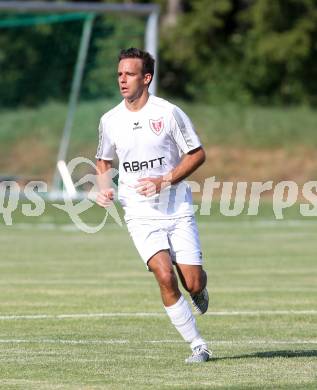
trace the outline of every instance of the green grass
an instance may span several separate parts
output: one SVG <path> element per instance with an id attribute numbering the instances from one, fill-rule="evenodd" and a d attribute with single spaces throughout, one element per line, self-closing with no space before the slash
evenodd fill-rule
<path id="1" fill-rule="evenodd" d="M 287 108 L 263 107 L 246 107 L 230 104 L 219 106 L 213 106 L 196 103 L 188 103 L 181 101 L 175 101 L 191 117 L 206 149 L 213 145 L 217 149 L 230 147 L 229 158 L 234 151 L 252 159 L 254 150 L 271 150 L 276 149 L 286 151 L 285 159 L 289 159 L 289 164 L 284 162 L 284 167 L 296 165 L 298 160 L 306 160 L 306 165 L 311 166 L 315 160 L 314 154 L 317 143 L 317 134 L 316 130 L 317 112 L 307 107 L 291 107 Z M 67 112 L 66 104 L 55 102 L 51 102 L 37 108 L 20 108 L 12 110 L 0 110 L 0 176 L 8 175 L 39 179 L 51 182 L 54 173 L 58 151 Z M 67 161 L 79 156 L 95 161 L 95 154 L 98 141 L 98 130 L 99 120 L 103 113 L 115 105 L 118 101 L 104 100 L 80 102 L 77 108 L 67 156 Z M 291 168 L 286 172 L 281 168 L 283 175 L 287 177 L 298 171 Z M 75 171 L 83 174 L 88 172 L 84 163 Z M 226 172 L 225 168 L 218 167 L 218 173 Z M 225 160 L 221 156 L 220 163 L 225 164 Z M 226 155 L 225 151 L 220 156 Z M 231 173 L 226 173 L 231 177 Z"/>
<path id="2" fill-rule="evenodd" d="M 218 144 L 223 145 L 242 146 L 260 148 L 292 148 L 300 146 L 311 147 L 317 145 L 317 136 L 316 129 L 317 115 L 316 111 L 307 107 L 271 107 L 249 106 L 240 106 L 232 104 L 227 104 L 220 106 L 213 106 L 201 104 L 188 104 L 180 101 L 181 106 L 188 114 L 196 125 L 205 144 L 210 145 Z"/>
<path id="3" fill-rule="evenodd" d="M 250 220 L 233 218 L 202 218 L 199 223 L 211 298 L 210 314 L 227 311 L 228 315 L 208 315 L 197 318 L 199 327 L 205 338 L 210 341 L 215 357 L 211 362 L 197 366 L 186 366 L 183 362 L 189 351 L 165 316 L 153 276 L 146 271 L 133 246 L 125 229 L 109 223 L 100 233 L 90 235 L 68 229 L 67 221 L 50 210 L 40 222 L 26 225 L 32 220 L 20 217 L 12 226 L 0 226 L 1 253 L 0 272 L 0 389 L 7 389 L 210 389 L 315 389 L 317 385 L 316 295 L 317 291 L 316 237 L 317 225 L 306 218 L 276 222 L 267 216 Z M 89 313 L 132 313 L 124 316 L 94 317 L 56 317 L 63 314 L 84 314 Z M 42 315 L 52 316 L 44 318 L 11 318 L 7 316 Z M 137 315 L 133 313 L 157 313 L 153 316 Z M 91 222 L 97 215 L 92 212 Z M 53 221 L 56 225 L 44 225 Z"/>
<path id="4" fill-rule="evenodd" d="M 192 119 L 205 144 L 243 145 L 253 147 L 292 147 L 300 145 L 312 147 L 317 145 L 317 135 L 316 130 L 317 112 L 306 107 L 277 108 L 273 107 L 246 107 L 230 104 L 219 106 L 212 106 L 199 103 L 188 103 L 181 101 L 177 101 L 178 105 L 185 110 Z M 51 148 L 56 149 L 63 129 L 66 113 L 66 104 L 50 102 L 38 108 L 30 109 L 24 108 L 0 111 L 1 124 L 0 129 L 0 140 L 1 148 L 4 152 L 7 147 L 23 139 L 35 138 Z M 73 130 L 71 146 L 71 153 L 76 153 L 88 147 L 95 148 L 97 140 L 97 130 L 100 116 L 118 102 L 117 101 L 100 100 L 89 102 L 81 102 L 78 106 Z"/>

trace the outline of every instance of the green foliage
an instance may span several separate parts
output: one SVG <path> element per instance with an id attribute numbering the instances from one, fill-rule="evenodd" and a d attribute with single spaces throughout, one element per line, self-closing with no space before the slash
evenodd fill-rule
<path id="1" fill-rule="evenodd" d="M 0 106 L 12 106 L 21 104 L 26 105 L 34 105 L 43 102 L 48 98 L 53 99 L 63 99 L 68 95 L 70 87 L 70 76 L 75 63 L 81 29 L 82 22 L 78 21 L 53 25 L 47 24 L 28 27 L 21 27 L 6 29 L 1 29 L 0 40 Z"/>
<path id="2" fill-rule="evenodd" d="M 144 19 L 130 16 L 114 16 L 108 15 L 105 17 L 98 17 L 95 22 L 94 27 L 94 31 L 91 43 L 91 47 L 86 68 L 86 76 L 83 87 L 83 97 L 88 98 L 97 98 L 102 96 L 111 98 L 118 97 L 119 93 L 117 83 L 117 57 L 121 49 L 129 47 L 143 47 L 144 35 Z"/>
<path id="3" fill-rule="evenodd" d="M 10 107 L 19 105 L 32 106 L 42 103 L 48 100 L 67 100 L 69 95 L 83 26 L 83 20 L 64 23 L 61 15 L 60 23 L 33 25 L 24 26 L 26 17 L 30 21 L 30 15 L 22 15 L 14 18 L 16 28 L 0 28 L 0 107 Z M 116 76 L 117 58 L 120 49 L 130 46 L 143 47 L 144 33 L 144 19 L 125 15 L 110 15 L 104 16 L 98 15 L 94 24 L 82 88 L 82 98 L 118 97 Z M 9 16 L 2 16 L 3 20 L 8 20 Z M 33 20 L 36 24 L 36 16 Z M 44 17 L 39 17 L 44 21 Z"/>
<path id="4" fill-rule="evenodd" d="M 247 57 L 246 61 L 248 85 L 252 92 L 264 102 L 269 95 L 279 101 L 296 103 L 301 102 L 317 103 L 316 96 L 317 91 L 316 74 L 316 48 L 315 44 L 317 36 L 317 10 L 315 1 L 307 0 L 300 1 L 292 0 L 271 2 L 267 0 L 255 2 L 244 15 L 251 24 L 246 41 L 246 49 Z M 261 78 L 257 77 L 258 72 Z"/>
<path id="5" fill-rule="evenodd" d="M 164 31 L 162 38 L 162 49 L 163 62 L 162 71 L 163 87 L 171 89 L 179 95 L 200 99 L 220 104 L 225 100 L 233 100 L 247 103 L 251 101 L 263 103 L 273 102 L 286 103 L 317 103 L 317 56 L 316 51 L 317 29 L 317 5 L 315 0 L 254 0 L 250 2 L 245 0 L 188 0 L 185 11 L 174 28 Z"/>
<path id="6" fill-rule="evenodd" d="M 160 41 L 159 85 L 163 94 L 177 96 L 187 99 L 197 99 L 206 103 L 219 104 L 233 100 L 242 104 L 256 103 L 265 104 L 317 104 L 317 0 L 179 0 L 181 11 L 175 26 L 163 25 L 165 15 L 169 9 L 169 0 L 154 0 L 161 6 L 162 18 Z M 49 99 L 67 100 L 69 92 L 82 29 L 82 21 L 68 21 L 68 22 L 15 28 L 0 28 L 0 106 L 35 105 Z M 117 98 L 116 65 L 118 52 L 124 47 L 135 46 L 143 47 L 145 22 L 144 18 L 126 15 L 109 14 L 105 16 L 97 15 L 94 26 L 81 96 L 87 99 L 104 97 Z M 9 16 L 1 15 L 0 22 Z M 25 19 L 25 13 L 17 17 Z M 143 0 L 143 4 L 151 0 Z"/>
<path id="7" fill-rule="evenodd" d="M 240 90 L 240 82 L 238 78 L 231 78 L 236 74 L 232 72 L 231 65 L 237 55 L 237 52 L 230 41 L 230 35 L 234 6 L 231 0 L 218 0 L 214 1 L 201 0 L 197 1 L 189 1 L 190 7 L 179 19 L 177 26 L 165 32 L 162 37 L 163 49 L 162 54 L 170 73 L 167 79 L 162 71 L 163 85 L 169 88 L 177 77 L 175 93 L 204 100 L 225 100 L 235 92 Z M 177 42 L 178 51 L 173 48 L 173 42 Z M 172 72 L 178 73 L 176 77 L 172 77 Z"/>

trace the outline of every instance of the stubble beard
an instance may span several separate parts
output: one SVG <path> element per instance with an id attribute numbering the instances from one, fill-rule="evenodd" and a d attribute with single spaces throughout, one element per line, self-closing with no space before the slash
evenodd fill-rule
<path id="1" fill-rule="evenodd" d="M 136 91 L 136 92 L 133 96 L 129 96 L 125 98 L 128 103 L 132 103 L 139 99 L 142 95 L 144 90 L 142 89 L 143 90 Z"/>

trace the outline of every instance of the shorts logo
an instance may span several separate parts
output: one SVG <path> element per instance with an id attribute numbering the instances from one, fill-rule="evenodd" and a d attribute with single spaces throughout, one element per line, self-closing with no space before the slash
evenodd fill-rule
<path id="1" fill-rule="evenodd" d="M 149 121 L 151 130 L 157 135 L 160 135 L 162 132 L 164 128 L 164 124 L 163 117 L 160 118 L 156 120 L 150 119 Z"/>

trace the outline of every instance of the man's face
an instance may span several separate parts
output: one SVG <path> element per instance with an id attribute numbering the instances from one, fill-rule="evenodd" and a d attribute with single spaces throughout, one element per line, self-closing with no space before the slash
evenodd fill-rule
<path id="1" fill-rule="evenodd" d="M 121 60 L 118 65 L 118 81 L 121 95 L 126 99 L 133 100 L 141 96 L 144 90 L 148 85 L 151 77 L 149 74 L 143 75 L 142 72 L 142 60 L 138 58 L 127 58 Z"/>

